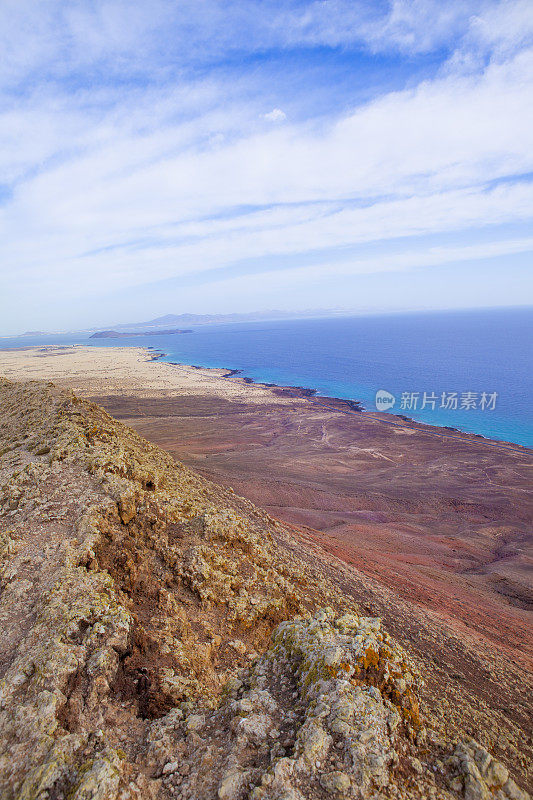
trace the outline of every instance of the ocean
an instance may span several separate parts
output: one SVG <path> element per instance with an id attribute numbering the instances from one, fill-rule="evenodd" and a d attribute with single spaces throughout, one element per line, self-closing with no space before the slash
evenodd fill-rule
<path id="1" fill-rule="evenodd" d="M 83 343 L 93 346 L 148 346 L 164 352 L 163 360 L 197 365 L 242 370 L 242 376 L 261 382 L 300 386 L 317 390 L 318 394 L 361 401 L 367 411 L 383 410 L 434 425 L 446 426 L 500 440 L 533 447 L 533 308 L 472 311 L 339 317 L 198 326 L 189 334 L 92 340 L 86 335 L 19 337 L 0 340 L 0 347 L 14 347 L 23 345 Z M 379 391 L 383 402 L 376 407 L 376 395 Z"/>

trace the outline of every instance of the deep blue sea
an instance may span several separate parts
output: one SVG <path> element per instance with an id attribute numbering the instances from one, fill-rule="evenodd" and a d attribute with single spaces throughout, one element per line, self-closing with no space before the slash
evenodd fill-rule
<path id="1" fill-rule="evenodd" d="M 90 340 L 86 335 L 23 337 L 0 340 L 0 347 L 18 347 L 22 345 L 82 343 L 94 346 L 149 346 L 165 352 L 164 360 L 210 367 L 222 367 L 242 370 L 242 374 L 257 381 L 314 388 L 319 394 L 359 400 L 368 411 L 375 411 L 376 391 L 384 390 L 395 398 L 395 403 L 387 413 L 401 414 L 433 425 L 448 426 L 492 438 L 533 446 L 533 309 L 514 309 L 324 318 L 201 326 L 184 335 L 134 337 L 115 340 Z"/>

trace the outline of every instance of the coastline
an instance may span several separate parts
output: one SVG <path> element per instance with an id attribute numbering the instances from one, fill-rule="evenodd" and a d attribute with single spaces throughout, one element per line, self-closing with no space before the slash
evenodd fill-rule
<path id="1" fill-rule="evenodd" d="M 458 433 L 388 414 L 350 409 L 344 400 L 322 397 L 299 387 L 281 387 L 253 382 L 234 370 L 161 362 L 161 351 L 143 347 L 95 347 L 72 345 L 0 351 L 0 374 L 12 380 L 46 379 L 92 400 L 203 475 L 240 493 L 293 527 L 297 536 L 305 534 L 321 547 L 385 582 L 400 594 L 459 624 L 466 634 L 473 629 L 504 647 L 525 649 L 533 659 L 533 634 L 523 642 L 529 621 L 526 611 L 533 608 L 533 587 L 527 573 L 527 560 L 533 557 L 529 472 L 532 453 L 527 448 L 466 433 Z"/>
<path id="2" fill-rule="evenodd" d="M 27 370 L 31 377 L 59 381 L 59 385 L 75 389 L 82 397 L 113 392 L 119 395 L 131 391 L 147 397 L 154 393 L 166 396 L 185 396 L 205 391 L 221 398 L 261 404 L 279 403 L 310 403 L 325 410 L 350 415 L 356 413 L 397 429 L 399 426 L 443 438 L 465 442 L 483 442 L 496 449 L 520 453 L 533 453 L 532 449 L 519 443 L 487 437 L 481 434 L 419 421 L 405 415 L 366 410 L 360 401 L 321 394 L 316 388 L 264 382 L 243 375 L 244 370 L 225 367 L 211 367 L 174 361 L 161 361 L 169 355 L 156 347 L 141 345 L 94 347 L 76 343 L 66 344 L 25 345 L 15 348 L 0 348 L 0 375 L 18 380 L 21 373 Z M 62 355 L 80 355 L 81 365 L 69 357 L 69 365 L 63 365 L 57 370 L 51 369 L 49 364 L 41 369 L 36 369 L 33 357 L 57 356 Z M 157 375 L 143 369 L 142 364 L 153 364 L 163 368 Z M 117 372 L 117 365 L 125 358 L 128 364 L 116 374 L 115 382 L 111 376 Z M 29 360 L 9 358 L 13 353 L 26 353 Z M 84 378 L 80 378 L 79 366 L 90 369 Z M 178 374 L 167 371 L 165 367 L 178 370 Z M 100 352 L 105 358 L 96 357 Z M 91 372 L 91 365 L 98 365 Z M 138 379 L 132 379 L 134 373 Z"/>
<path id="3" fill-rule="evenodd" d="M 83 360 L 94 361 L 94 351 L 108 350 L 120 354 L 121 358 L 127 353 L 142 353 L 145 361 L 178 368 L 180 372 L 178 380 L 170 378 L 168 374 L 159 376 L 155 383 L 135 363 L 135 369 L 152 389 L 186 394 L 188 390 L 197 391 L 199 387 L 192 377 L 196 372 L 206 390 L 220 396 L 243 399 L 252 402 L 271 402 L 274 397 L 284 400 L 309 401 L 327 410 L 350 414 L 356 412 L 380 420 L 383 424 L 393 426 L 404 425 L 436 436 L 465 441 L 483 441 L 497 449 L 501 448 L 521 453 L 525 451 L 533 452 L 533 447 L 505 438 L 499 438 L 449 425 L 419 420 L 401 413 L 388 413 L 366 409 L 361 400 L 321 393 L 316 387 L 267 382 L 244 375 L 244 369 L 227 367 L 214 367 L 162 359 L 170 356 L 161 349 L 150 345 L 134 345 L 94 347 L 76 342 L 68 344 L 55 344 L 23 345 L 13 348 L 0 348 L 0 353 L 8 357 L 0 358 L 0 370 L 3 364 L 9 371 L 9 353 L 23 352 L 56 353 L 60 351 L 83 354 Z M 124 372 L 121 376 L 121 385 L 114 384 L 114 390 L 120 393 L 131 384 L 129 377 Z M 107 366 L 110 371 L 114 370 L 113 360 L 107 359 Z M 78 392 L 82 394 L 85 390 L 82 383 L 77 382 Z M 226 380 L 232 384 L 231 388 L 226 389 L 223 384 Z M 59 374 L 59 380 L 65 381 L 65 371 Z M 48 372 L 44 369 L 43 378 L 48 380 Z M 135 391 L 142 391 L 141 387 L 135 385 Z M 247 387 L 254 390 L 249 393 L 245 391 Z"/>
<path id="4" fill-rule="evenodd" d="M 533 665 L 533 585 L 529 568 L 533 555 L 530 491 L 531 450 L 469 435 L 463 435 L 386 414 L 355 411 L 315 395 L 302 397 L 298 392 L 249 382 L 231 370 L 173 364 L 157 359 L 158 351 L 136 347 L 90 347 L 76 346 L 0 351 L 0 375 L 16 381 L 46 380 L 68 389 L 98 405 L 170 455 L 244 504 L 250 501 L 284 526 L 295 548 L 304 548 L 311 558 L 325 558 L 336 575 L 362 575 L 356 597 L 364 614 L 381 617 L 399 642 L 430 663 L 440 665 L 445 680 L 429 690 L 437 695 L 448 692 L 452 704 L 459 688 L 487 707 L 499 728 L 508 720 L 512 731 L 524 723 L 512 700 Z M 488 697 L 483 688 L 487 674 L 495 674 L 504 699 Z"/>
<path id="5" fill-rule="evenodd" d="M 432 424 L 416 420 L 403 414 L 387 414 L 383 412 L 367 410 L 360 400 L 341 398 L 332 395 L 320 394 L 317 388 L 282 384 L 259 381 L 243 375 L 244 370 L 224 367 L 216 368 L 180 362 L 159 360 L 169 355 L 161 351 L 148 347 L 147 351 L 153 352 L 153 356 L 147 360 L 215 374 L 222 379 L 233 378 L 238 375 L 244 385 L 259 387 L 271 391 L 275 396 L 305 400 L 313 400 L 315 404 L 320 405 L 329 410 L 334 410 L 344 413 L 356 412 L 375 417 L 385 424 L 397 425 L 399 421 L 447 438 L 458 438 L 464 440 L 472 438 L 486 442 L 495 447 L 503 447 L 520 452 L 532 449 L 524 445 L 510 441 L 492 438 L 484 435 L 445 425 Z"/>
<path id="6" fill-rule="evenodd" d="M 168 396 L 185 396 L 205 391 L 221 398 L 261 404 L 298 402 L 310 403 L 327 411 L 345 414 L 360 414 L 396 429 L 400 426 L 444 439 L 457 440 L 463 442 L 483 442 L 492 448 L 519 453 L 533 453 L 531 448 L 515 442 L 497 439 L 451 427 L 436 425 L 416 420 L 403 414 L 394 414 L 367 410 L 360 401 L 321 394 L 316 388 L 264 382 L 243 375 L 244 370 L 225 367 L 211 367 L 174 361 L 161 361 L 169 355 L 160 349 L 147 345 L 95 347 L 75 343 L 65 344 L 24 345 L 16 348 L 0 348 L 0 375 L 20 381 L 20 374 L 26 369 L 33 378 L 59 381 L 59 385 L 75 389 L 82 397 L 114 392 L 120 395 L 131 390 L 147 397 L 153 392 Z M 65 364 L 58 370 L 50 369 L 49 365 L 37 370 L 32 357 L 60 356 L 75 354 L 79 355 L 84 369 L 92 364 L 99 365 L 82 380 L 76 362 L 71 371 Z M 141 368 L 143 363 L 178 369 L 179 375 L 163 370 L 157 376 Z M 115 383 L 110 376 L 117 372 L 117 360 L 113 355 L 127 359 L 127 367 L 118 373 Z M 14 353 L 27 353 L 28 361 L 8 357 Z M 94 357 L 99 353 L 104 354 L 104 359 Z M 133 373 L 139 380 L 131 379 Z"/>

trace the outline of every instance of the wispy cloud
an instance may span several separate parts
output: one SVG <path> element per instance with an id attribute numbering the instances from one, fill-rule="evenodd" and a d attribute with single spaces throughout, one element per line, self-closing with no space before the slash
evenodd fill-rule
<path id="1" fill-rule="evenodd" d="M 220 270 L 226 281 L 245 281 L 245 263 L 271 259 L 263 274 L 282 273 L 284 259 L 299 258 L 298 275 L 324 276 L 350 270 L 355 274 L 383 271 L 384 259 L 358 256 L 357 247 L 390 242 L 386 270 L 443 263 L 439 248 L 414 256 L 419 237 L 471 233 L 473 241 L 445 251 L 458 259 L 480 258 L 476 231 L 492 231 L 492 242 L 483 245 L 502 258 L 532 243 L 524 234 L 532 216 L 533 51 L 531 47 L 532 17 L 527 3 L 517 0 L 505 2 L 393 2 L 384 6 L 367 2 L 184 2 L 124 3 L 117 0 L 64 4 L 47 0 L 38 5 L 22 0 L 2 5 L 0 28 L 6 58 L 0 76 L 0 197 L 1 275 L 5 298 L 20 290 L 53 300 L 54 286 L 61 285 L 61 296 L 74 298 L 176 277 Z M 306 113 L 306 94 L 313 92 L 317 70 L 341 69 L 355 84 L 385 60 L 410 59 L 417 68 L 393 91 L 376 86 L 373 99 L 355 105 L 342 91 L 326 114 Z M 272 68 L 288 56 L 298 59 L 297 84 L 292 76 L 272 86 Z M 342 248 L 350 255 L 344 261 L 337 256 Z M 299 113 L 286 113 L 291 103 Z"/>
<path id="2" fill-rule="evenodd" d="M 91 3 L 75 0 L 67 4 L 52 0 L 43 0 L 38 4 L 30 0 L 5 0 L 0 9 L 0 27 L 5 79 L 16 82 L 30 75 L 34 81 L 42 77 L 67 78 L 69 74 L 105 66 L 115 75 L 152 73 L 155 67 L 168 74 L 175 67 L 186 68 L 227 59 L 236 53 L 264 52 L 303 46 L 362 46 L 374 51 L 397 49 L 411 54 L 449 45 L 467 29 L 473 16 L 491 11 L 496 4 L 482 0 L 448 0 L 447 4 L 432 0 L 394 0 L 390 3 L 375 3 L 362 0 L 227 0 L 180 0 L 153 0 L 150 4 L 120 0 L 95 0 Z"/>

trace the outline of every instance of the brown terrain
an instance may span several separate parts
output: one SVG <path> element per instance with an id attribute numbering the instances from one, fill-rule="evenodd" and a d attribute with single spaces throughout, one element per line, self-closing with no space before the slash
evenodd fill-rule
<path id="1" fill-rule="evenodd" d="M 531 664 L 533 641 L 531 628 L 533 544 L 531 487 L 533 458 L 528 449 L 491 443 L 474 436 L 443 434 L 437 429 L 341 408 L 326 408 L 327 401 L 311 399 L 302 406 L 263 405 L 259 412 L 254 406 L 205 397 L 167 399 L 103 396 L 93 398 L 111 413 L 207 477 L 232 488 L 286 522 L 326 550 L 424 608 L 432 610 L 460 631 L 506 650 L 509 657 Z"/>
<path id="2" fill-rule="evenodd" d="M 421 699 L 431 754 L 405 750 L 406 775 L 423 774 L 432 757 L 436 774 L 446 760 L 442 752 L 461 736 L 471 736 L 500 756 L 521 786 L 531 786 L 532 721 L 531 534 L 531 450 L 433 428 L 390 416 L 357 412 L 342 402 L 302 397 L 300 391 L 247 385 L 237 375 L 158 363 L 143 350 L 128 348 L 88 352 L 89 348 L 32 350 L 0 355 L 0 372 L 10 377 L 52 378 L 57 384 L 76 389 L 199 474 L 235 491 L 229 493 L 207 482 L 201 496 L 248 519 L 260 519 L 259 540 L 273 535 L 274 548 L 267 557 L 280 573 L 299 564 L 307 572 L 306 609 L 327 602 L 340 610 L 357 608 L 360 613 L 382 618 L 386 629 L 410 653 L 425 683 Z M 126 684 L 114 683 L 125 694 L 133 670 L 146 692 L 136 703 L 142 718 L 158 717 L 176 706 L 171 692 L 143 654 L 146 644 L 133 649 Z M 106 569 L 133 600 L 144 637 L 155 608 L 146 608 L 143 592 L 132 591 L 117 552 L 137 550 L 129 531 L 107 534 L 107 544 L 95 548 L 93 569 Z M 493 785 L 475 788 L 466 780 L 408 789 L 397 777 L 400 796 L 444 797 L 456 789 L 469 798 L 509 797 Z M 238 641 L 253 652 L 263 652 L 274 625 L 302 609 L 300 597 L 293 607 L 259 619 L 253 637 L 237 625 Z M 215 690 L 222 680 L 217 670 L 229 675 L 235 663 L 222 650 L 214 672 L 200 659 L 197 672 Z M 167 519 L 164 526 L 178 524 L 176 545 L 199 533 Z M 221 620 L 209 615 L 208 636 L 224 637 Z M 130 522 L 117 494 L 122 525 L 142 524 L 138 509 Z M 187 603 L 186 597 L 175 593 L 171 604 Z M 266 510 L 270 517 L 254 511 L 249 500 Z M 185 790 L 181 797 L 212 797 Z M 398 796 L 391 787 L 374 796 Z M 229 797 L 252 797 L 241 788 Z M 166 669 L 177 668 L 171 658 L 161 662 Z M 198 695 L 201 677 L 188 687 Z M 67 708 L 64 724 L 76 727 Z M 329 779 L 322 776 L 317 798 Z M 302 797 L 316 797 L 308 786 Z M 153 491 L 145 478 L 142 492 Z M 116 527 L 108 512 L 106 525 Z M 144 552 L 147 564 L 154 557 Z"/>

